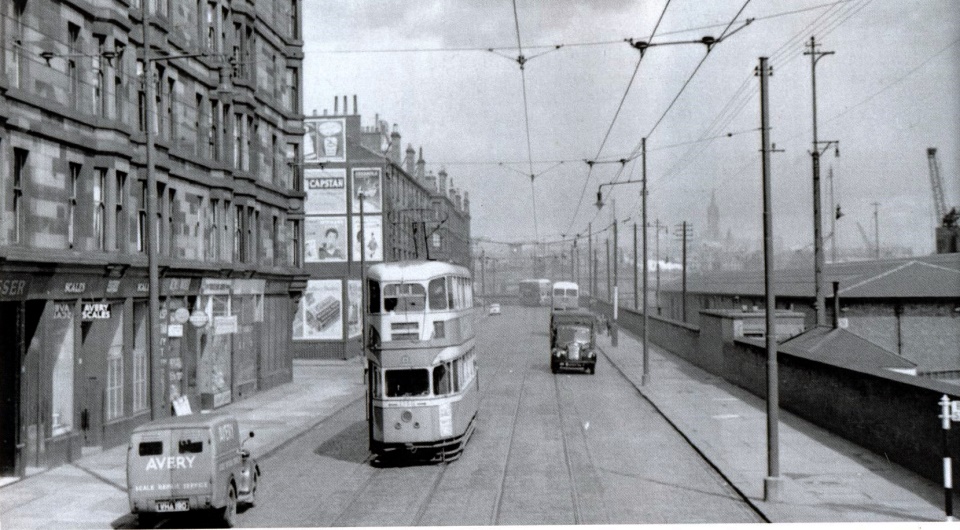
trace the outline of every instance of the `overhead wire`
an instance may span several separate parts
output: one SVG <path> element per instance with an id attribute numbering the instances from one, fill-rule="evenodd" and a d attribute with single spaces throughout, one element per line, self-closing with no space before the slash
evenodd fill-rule
<path id="1" fill-rule="evenodd" d="M 608 139 L 614 125 L 621 111 L 625 100 L 635 79 L 640 66 L 645 55 L 643 51 L 641 51 L 634 70 L 621 98 L 619 105 L 599 147 L 597 154 L 593 159 L 599 159 L 601 153 Z M 567 229 L 565 233 L 570 233 L 575 222 L 592 175 L 593 168 L 593 164 L 588 163 L 588 170 L 581 193 Z M 660 25 L 670 4 L 671 0 L 667 0 L 647 41 L 648 42 L 652 41 L 656 35 Z"/>

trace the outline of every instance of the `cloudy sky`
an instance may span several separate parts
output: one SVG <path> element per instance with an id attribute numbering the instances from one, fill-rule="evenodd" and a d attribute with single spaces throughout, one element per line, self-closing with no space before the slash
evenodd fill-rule
<path id="1" fill-rule="evenodd" d="M 932 252 L 934 217 L 926 147 L 937 147 L 948 205 L 960 205 L 960 11 L 955 0 L 752 0 L 675 0 L 516 1 L 516 17 L 512 0 L 404 1 L 304 0 L 304 110 L 332 111 L 334 95 L 357 95 L 365 124 L 372 124 L 375 114 L 399 127 L 404 145 L 422 146 L 429 170 L 447 169 L 456 185 L 471 192 L 474 235 L 501 241 L 552 241 L 610 223 L 610 201 L 600 212 L 594 204 L 599 183 L 640 178 L 640 163 L 595 165 L 591 172 L 584 160 L 625 158 L 647 137 L 650 216 L 671 226 L 685 220 L 702 230 L 711 193 L 715 192 L 721 215 L 721 229 L 761 243 L 761 201 L 758 79 L 752 74 L 762 55 L 771 58 L 770 105 L 771 139 L 782 152 L 772 155 L 774 231 L 789 247 L 802 248 L 812 243 L 812 126 L 810 58 L 802 54 L 812 34 L 830 54 L 816 63 L 819 140 L 839 140 L 840 158 L 830 150 L 822 159 L 824 205 L 829 208 L 829 169 L 833 169 L 835 197 L 846 216 L 837 224 L 840 246 L 863 247 L 857 221 L 872 235 L 874 202 L 878 202 L 881 245 L 904 245 L 921 254 Z M 754 21 L 707 52 L 702 43 L 649 47 L 630 84 L 640 54 L 623 39 L 647 40 L 657 26 L 652 43 L 667 43 L 719 36 L 742 7 L 731 33 L 749 19 Z M 639 185 L 603 188 L 616 198 L 617 217 L 638 219 Z M 517 61 L 518 27 L 524 55 L 530 146 L 528 150 L 522 79 Z M 830 230 L 828 213 L 824 215 L 825 234 Z"/>

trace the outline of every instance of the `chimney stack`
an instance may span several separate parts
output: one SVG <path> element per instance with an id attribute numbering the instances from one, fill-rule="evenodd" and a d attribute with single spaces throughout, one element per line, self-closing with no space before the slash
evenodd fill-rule
<path id="1" fill-rule="evenodd" d="M 414 149 L 411 144 L 408 144 L 405 155 L 403 166 L 406 173 L 411 176 L 415 176 L 415 157 L 416 153 Z"/>
<path id="2" fill-rule="evenodd" d="M 353 96 L 353 103 L 354 113 L 355 115 L 359 115 L 358 106 L 358 101 L 357 96 L 355 93 Z"/>
<path id="3" fill-rule="evenodd" d="M 428 189 L 434 194 L 438 193 L 437 177 L 433 175 L 432 171 L 427 173 L 424 179 L 425 184 Z"/>
<path id="4" fill-rule="evenodd" d="M 339 115 L 339 97 L 335 95 L 334 100 L 334 116 Z"/>
<path id="5" fill-rule="evenodd" d="M 448 175 L 445 168 L 441 168 L 438 174 L 438 190 L 439 194 L 443 196 L 447 196 L 448 192 L 448 188 L 447 181 Z"/>
<path id="6" fill-rule="evenodd" d="M 425 170 L 425 162 L 423 158 L 423 150 L 422 145 L 419 149 L 419 157 L 416 163 L 415 177 L 422 182 L 425 182 L 426 177 Z"/>
<path id="7" fill-rule="evenodd" d="M 390 136 L 390 146 L 389 155 L 391 159 L 395 164 L 399 165 L 402 163 L 401 156 L 401 136 L 398 130 L 398 125 L 394 122 L 392 132 Z"/>
<path id="8" fill-rule="evenodd" d="M 348 107 L 348 97 L 347 95 L 343 95 L 343 114 L 345 115 L 349 114 Z"/>
<path id="9" fill-rule="evenodd" d="M 469 213 L 469 195 L 467 191 L 463 191 L 463 210 L 467 213 Z"/>

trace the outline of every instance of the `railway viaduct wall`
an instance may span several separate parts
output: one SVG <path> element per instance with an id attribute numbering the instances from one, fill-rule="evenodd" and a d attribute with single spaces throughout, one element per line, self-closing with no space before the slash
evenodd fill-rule
<path id="1" fill-rule="evenodd" d="M 903 374 L 883 369 L 851 368 L 805 357 L 793 352 L 778 351 L 779 391 L 781 408 L 936 482 L 942 482 L 942 431 L 939 416 L 939 400 L 944 393 L 952 399 L 960 399 L 960 388 L 940 381 Z M 705 328 L 650 315 L 648 337 L 652 343 L 761 398 L 766 398 L 766 350 L 764 340 L 724 337 L 719 329 Z M 642 332 L 642 313 L 621 307 L 618 316 L 619 327 L 638 335 Z M 960 460 L 960 426 L 954 425 L 949 448 L 954 461 Z M 609 318 L 613 315 L 611 304 L 597 300 L 593 309 Z M 954 484 L 960 479 L 960 466 L 954 466 Z"/>

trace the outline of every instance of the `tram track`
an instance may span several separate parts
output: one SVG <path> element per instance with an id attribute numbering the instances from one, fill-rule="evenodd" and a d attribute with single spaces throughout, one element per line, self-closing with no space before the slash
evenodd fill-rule
<path id="1" fill-rule="evenodd" d="M 520 411 L 528 373 L 525 369 L 523 376 L 517 398 L 517 404 L 513 413 L 513 421 L 511 425 L 507 450 L 505 457 L 500 479 L 500 486 L 497 492 L 490 519 L 490 525 L 499 525 L 499 521 L 507 479 L 508 471 L 510 467 L 510 459 L 513 448 L 516 430 L 520 415 Z"/>
<path id="2" fill-rule="evenodd" d="M 565 463 L 569 480 L 574 519 L 573 524 L 581 524 L 583 521 L 581 510 L 580 496 L 578 491 L 576 474 L 574 473 L 569 444 L 565 427 L 566 423 L 566 419 L 563 412 L 563 398 L 561 395 L 560 382 L 560 378 L 555 374 L 553 379 L 556 396 L 556 400 L 559 420 L 560 425 L 559 428 Z"/>
<path id="3" fill-rule="evenodd" d="M 764 522 L 768 523 L 772 522 L 752 499 L 740 488 L 734 482 L 718 465 L 711 460 L 689 436 L 652 400 L 640 388 L 606 352 L 602 347 L 597 346 L 598 351 L 620 375 L 653 409 L 685 442 L 723 481 L 750 509 L 757 516 Z"/>

